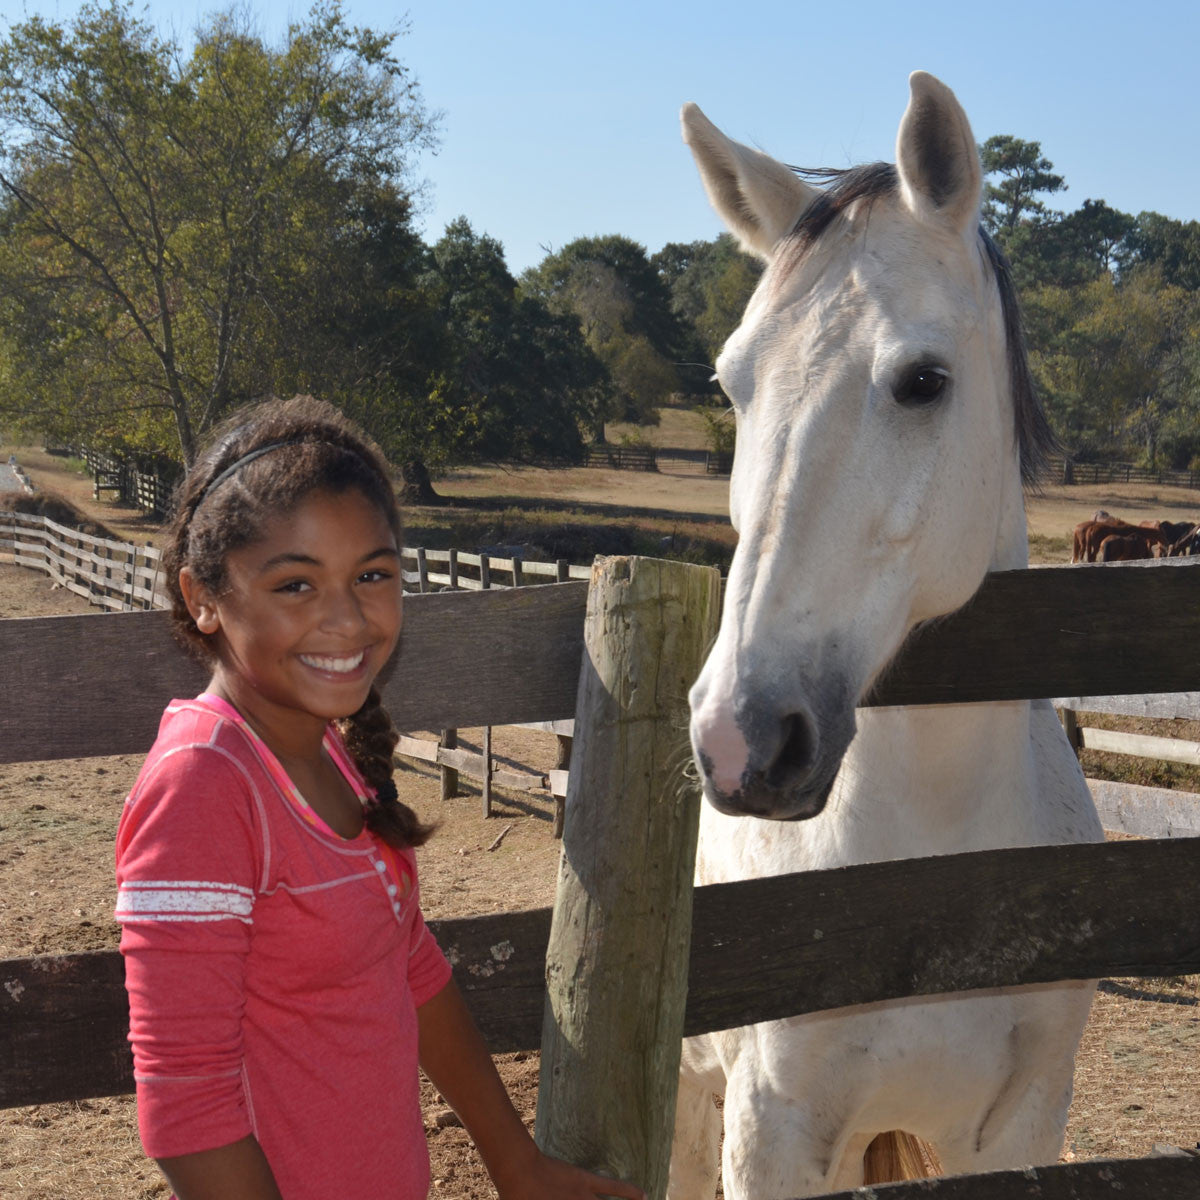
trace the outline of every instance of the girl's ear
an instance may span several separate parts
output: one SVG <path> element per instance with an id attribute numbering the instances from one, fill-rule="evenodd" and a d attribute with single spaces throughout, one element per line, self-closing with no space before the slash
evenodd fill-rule
<path id="1" fill-rule="evenodd" d="M 200 633 L 207 635 L 215 634 L 220 628 L 219 614 L 215 598 L 207 587 L 199 582 L 187 566 L 180 569 L 179 582 L 180 590 L 185 604 Z"/>

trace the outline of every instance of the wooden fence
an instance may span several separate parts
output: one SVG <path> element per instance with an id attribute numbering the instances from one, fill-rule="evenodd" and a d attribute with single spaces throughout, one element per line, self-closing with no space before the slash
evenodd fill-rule
<path id="1" fill-rule="evenodd" d="M 1152 977 L 1200 972 L 1200 841 L 1162 838 L 1097 845 L 1004 850 L 869 865 L 696 889 L 683 1032 L 697 1033 L 851 1004 L 974 989 L 1118 975 Z M 994 574 L 966 608 L 915 633 L 866 704 L 909 704 L 1190 691 L 1198 683 L 1195 658 L 1178 650 L 1200 638 L 1200 575 L 1195 564 L 1165 560 L 1151 567 L 1057 568 Z M 418 595 L 409 600 L 402 653 L 382 689 L 398 724 L 427 728 L 575 719 L 582 738 L 597 714 L 576 707 L 587 586 L 573 581 L 559 586 Z M 152 740 L 164 700 L 202 687 L 202 673 L 172 648 L 164 612 L 0 621 L 0 672 L 24 686 L 0 691 L 0 762 L 144 751 Z M 10 960 L 0 965 L 0 1104 L 9 1106 L 116 1094 L 132 1090 L 121 961 L 116 951 Z M 476 1019 L 496 1051 L 541 1046 L 551 913 L 541 910 L 435 923 Z M 1107 1196 L 1118 1184 L 1130 1194 L 1200 1195 L 1200 1162 L 1183 1158 L 1054 1167 L 972 1181 L 970 1197 Z M 569 834 L 577 821 L 612 820 L 620 795 L 579 795 L 574 775 L 567 810 Z M 892 1188 L 889 1197 L 964 1196 L 967 1183 L 951 1180 Z M 541 1105 L 553 1105 L 552 1088 L 543 1082 Z M 127 698 L 118 711 L 109 701 L 117 689 Z M 620 1037 L 621 1030 L 593 1030 L 592 1037 Z"/>
<path id="2" fill-rule="evenodd" d="M 598 444 L 590 444 L 586 450 L 585 465 L 589 467 L 603 467 L 647 471 L 657 471 L 657 450 L 651 446 L 637 446 Z"/>
<path id="3" fill-rule="evenodd" d="M 122 459 L 84 448 L 77 450 L 94 479 L 94 496 L 98 501 L 106 492 L 125 502 L 135 504 L 145 512 L 164 513 L 168 510 L 174 484 L 165 463 L 156 464 L 144 464 L 132 459 Z"/>
<path id="4" fill-rule="evenodd" d="M 1067 697 L 1054 700 L 1075 751 L 1086 749 L 1200 766 L 1200 743 L 1179 738 L 1105 730 L 1080 724 L 1080 713 L 1096 713 L 1163 720 L 1200 720 L 1200 692 L 1185 692 L 1155 695 Z M 1088 782 L 1105 830 L 1136 834 L 1143 837 L 1200 836 L 1200 795 L 1175 789 L 1160 788 L 1089 778 Z"/>
<path id="5" fill-rule="evenodd" d="M 167 607 L 165 596 L 157 588 L 160 554 L 156 548 L 96 537 L 57 523 L 45 516 L 0 510 L 0 550 L 13 553 L 17 564 L 41 570 L 77 594 L 104 607 L 117 609 Z M 525 561 L 519 554 L 503 556 L 405 547 L 400 551 L 405 590 L 423 592 L 442 589 L 483 590 L 589 578 L 590 569 L 561 560 L 554 562 Z"/>
<path id="6" fill-rule="evenodd" d="M 10 551 L 16 564 L 42 571 L 73 593 L 99 606 L 118 611 L 140 610 L 166 606 L 160 591 L 160 553 L 153 547 L 96 537 L 57 523 L 43 515 L 0 511 L 0 551 Z"/>
<path id="7" fill-rule="evenodd" d="M 1200 470 L 1151 469 L 1124 462 L 1080 462 L 1060 457 L 1050 460 L 1047 471 L 1047 478 L 1056 478 L 1064 484 L 1139 483 L 1156 483 L 1195 489 L 1200 486 Z"/>

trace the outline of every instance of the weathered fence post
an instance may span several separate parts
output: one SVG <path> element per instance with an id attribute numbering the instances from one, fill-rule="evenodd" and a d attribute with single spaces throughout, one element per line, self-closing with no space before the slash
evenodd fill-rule
<path id="1" fill-rule="evenodd" d="M 440 797 L 443 802 L 459 795 L 459 770 L 439 763 L 440 779 Z M 456 749 L 458 745 L 458 728 L 446 728 L 441 730 L 438 744 L 439 748 L 450 749 Z"/>
<path id="2" fill-rule="evenodd" d="M 492 813 L 492 726 L 488 725 L 484 727 L 482 751 L 483 763 L 482 800 L 482 814 L 485 819 L 491 817 Z"/>
<path id="3" fill-rule="evenodd" d="M 1081 742 L 1077 712 L 1070 708 L 1061 708 L 1058 712 L 1069 742 L 1078 757 L 1081 747 Z"/>
<path id="4" fill-rule="evenodd" d="M 684 772 L 689 760 L 687 694 L 717 629 L 720 576 L 715 569 L 645 558 L 607 558 L 594 565 L 585 621 L 585 652 L 578 693 L 570 793 L 555 907 L 546 964 L 547 983 L 536 1138 L 548 1154 L 639 1183 L 653 1200 L 666 1192 L 685 1002 L 699 796 Z"/>

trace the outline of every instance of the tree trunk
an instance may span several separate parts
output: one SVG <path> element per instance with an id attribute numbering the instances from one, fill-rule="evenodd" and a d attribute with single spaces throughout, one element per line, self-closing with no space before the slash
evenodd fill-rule
<path id="1" fill-rule="evenodd" d="M 428 470 L 424 462 L 418 459 L 412 459 L 401 464 L 401 476 L 402 480 L 401 497 L 403 503 L 424 506 L 439 506 L 445 501 L 433 488 Z"/>

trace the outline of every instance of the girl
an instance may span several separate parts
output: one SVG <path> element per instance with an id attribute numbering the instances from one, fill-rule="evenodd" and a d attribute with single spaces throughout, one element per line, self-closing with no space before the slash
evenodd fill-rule
<path id="1" fill-rule="evenodd" d="M 372 685 L 396 645 L 401 625 L 400 522 L 389 474 L 379 454 L 334 410 L 309 399 L 264 405 L 218 439 L 182 484 L 165 557 L 176 632 L 213 670 L 207 690 L 195 699 L 172 701 L 123 813 L 117 843 L 118 898 L 142 1141 L 182 1200 L 420 1200 L 428 1191 L 429 1167 L 418 1097 L 418 1061 L 470 1131 L 501 1197 L 584 1199 L 600 1194 L 642 1200 L 638 1188 L 585 1173 L 540 1153 L 515 1112 L 420 911 L 414 852 L 431 832 L 397 799 L 391 764 L 396 735 Z"/>

